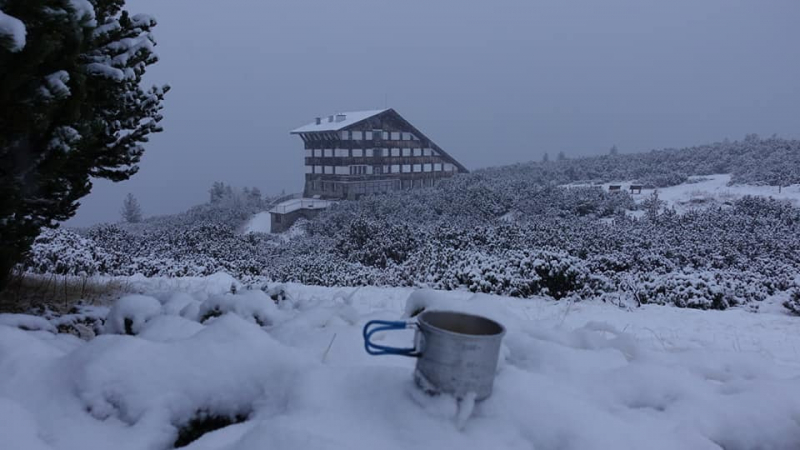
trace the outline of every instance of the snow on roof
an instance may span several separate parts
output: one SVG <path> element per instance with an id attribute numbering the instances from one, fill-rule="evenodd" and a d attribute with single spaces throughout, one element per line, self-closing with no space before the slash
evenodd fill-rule
<path id="1" fill-rule="evenodd" d="M 268 211 L 271 213 L 284 214 L 301 209 L 324 209 L 330 206 L 331 202 L 326 200 L 311 198 L 302 198 L 298 199 L 294 199 L 283 202 L 277 205 Z"/>
<path id="2" fill-rule="evenodd" d="M 387 111 L 388 109 L 377 110 L 346 112 L 320 117 L 320 125 L 315 121 L 291 131 L 291 134 L 295 134 L 311 132 L 330 131 L 337 131 L 361 121 Z"/>

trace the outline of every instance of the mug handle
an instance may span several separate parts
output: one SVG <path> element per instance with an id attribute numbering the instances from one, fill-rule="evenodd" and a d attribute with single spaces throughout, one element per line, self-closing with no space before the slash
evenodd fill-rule
<path id="1" fill-rule="evenodd" d="M 416 328 L 416 324 L 412 322 L 398 321 L 393 321 L 373 320 L 366 323 L 363 329 L 363 334 L 365 349 L 370 355 L 399 355 L 413 357 L 419 357 L 420 353 L 415 347 L 401 348 L 387 346 L 376 344 L 370 341 L 373 334 L 382 331 L 388 331 L 405 329 L 410 328 Z"/>

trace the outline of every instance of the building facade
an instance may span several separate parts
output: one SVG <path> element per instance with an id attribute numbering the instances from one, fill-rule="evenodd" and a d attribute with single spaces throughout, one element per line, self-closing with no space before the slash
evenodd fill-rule
<path id="1" fill-rule="evenodd" d="M 434 186 L 438 181 L 458 173 L 467 173 L 467 169 L 392 109 L 342 113 L 318 118 L 313 122 L 290 132 L 301 137 L 304 143 L 305 159 L 305 176 L 304 197 L 316 197 L 327 199 L 356 199 L 364 195 L 387 192 L 392 190 L 411 189 Z"/>

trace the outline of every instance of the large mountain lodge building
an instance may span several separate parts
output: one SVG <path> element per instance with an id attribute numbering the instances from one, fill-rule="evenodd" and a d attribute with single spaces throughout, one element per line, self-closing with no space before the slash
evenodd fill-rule
<path id="1" fill-rule="evenodd" d="M 291 131 L 303 139 L 305 147 L 305 178 L 304 197 L 315 197 L 330 199 L 356 199 L 363 195 L 402 189 L 410 189 L 433 186 L 440 179 L 450 177 L 457 173 L 467 173 L 467 169 L 392 109 L 352 112 L 317 118 L 314 122 Z"/>

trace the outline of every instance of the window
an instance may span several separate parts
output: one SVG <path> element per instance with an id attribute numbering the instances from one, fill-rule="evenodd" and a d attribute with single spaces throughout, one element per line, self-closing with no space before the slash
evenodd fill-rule
<path id="1" fill-rule="evenodd" d="M 432 149 L 428 148 L 425 148 L 423 151 L 423 156 L 432 156 Z"/>
<path id="2" fill-rule="evenodd" d="M 423 169 L 424 172 L 431 172 L 432 170 L 432 165 L 430 164 L 424 164 Z"/>
<path id="3" fill-rule="evenodd" d="M 364 153 L 363 149 L 353 149 L 351 150 L 352 154 L 352 157 L 361 157 L 365 156 L 362 154 Z"/>
<path id="4" fill-rule="evenodd" d="M 382 166 L 373 166 L 372 174 L 382 174 Z"/>
<path id="5" fill-rule="evenodd" d="M 400 155 L 400 149 L 398 148 L 392 148 L 391 151 L 391 156 L 394 157 L 399 157 Z"/>
<path id="6" fill-rule="evenodd" d="M 401 134 L 400 132 L 391 132 L 391 140 L 400 140 Z"/>
<path id="7" fill-rule="evenodd" d="M 349 131 L 344 130 L 346 131 L 340 131 L 340 138 L 343 140 L 349 140 Z"/>
<path id="8" fill-rule="evenodd" d="M 333 150 L 331 149 L 324 149 L 324 157 L 332 157 L 333 155 Z"/>
<path id="9" fill-rule="evenodd" d="M 413 156 L 422 156 L 422 149 L 418 148 L 414 148 L 413 151 Z"/>
<path id="10" fill-rule="evenodd" d="M 413 172 L 421 172 L 422 170 L 422 168 L 420 164 L 414 164 L 413 167 Z"/>
<path id="11" fill-rule="evenodd" d="M 388 140 L 389 138 L 389 132 L 387 131 L 382 131 L 382 137 L 384 140 Z"/>
<path id="12" fill-rule="evenodd" d="M 383 173 L 389 173 L 390 171 L 390 166 L 388 165 L 384 165 L 383 168 Z"/>
<path id="13" fill-rule="evenodd" d="M 402 140 L 412 140 L 413 134 L 409 132 L 403 132 L 402 135 Z"/>
<path id="14" fill-rule="evenodd" d="M 430 149 L 432 154 L 432 156 L 440 156 L 438 152 L 434 150 Z"/>
<path id="15" fill-rule="evenodd" d="M 365 140 L 373 140 L 373 131 L 366 131 L 365 134 Z"/>
<path id="16" fill-rule="evenodd" d="M 363 132 L 361 131 L 352 131 L 352 139 L 355 140 L 363 140 Z"/>
<path id="17" fill-rule="evenodd" d="M 370 148 L 365 150 L 365 156 L 368 157 L 373 157 L 374 155 L 374 150 Z"/>
<path id="18" fill-rule="evenodd" d="M 314 157 L 322 157 L 322 149 L 315 149 L 314 152 Z"/>
<path id="19" fill-rule="evenodd" d="M 456 170 L 455 169 L 454 164 L 446 163 L 444 165 L 444 171 L 448 172 Z"/>
<path id="20" fill-rule="evenodd" d="M 322 174 L 323 172 L 323 166 L 317 165 L 315 166 L 314 167 L 314 172 L 312 173 L 318 174 Z"/>
<path id="21" fill-rule="evenodd" d="M 363 175 L 367 174 L 367 166 L 365 165 L 352 165 L 354 166 L 349 166 L 349 171 L 350 175 Z"/>
<path id="22" fill-rule="evenodd" d="M 349 149 L 335 149 L 335 156 L 338 157 L 349 157 Z"/>
<path id="23" fill-rule="evenodd" d="M 305 152 L 305 157 L 313 157 L 313 150 L 309 149 L 306 149 Z"/>
<path id="24" fill-rule="evenodd" d="M 308 174 L 312 174 L 313 172 L 313 166 L 307 165 L 305 167 L 305 173 Z"/>
<path id="25" fill-rule="evenodd" d="M 407 157 L 407 156 L 411 156 L 411 149 L 409 148 L 403 148 L 402 151 L 402 156 Z"/>
<path id="26" fill-rule="evenodd" d="M 350 173 L 350 171 L 348 168 L 348 166 L 335 166 L 335 174 L 338 175 L 346 175 Z"/>
<path id="27" fill-rule="evenodd" d="M 334 173 L 333 166 L 324 166 L 324 173 L 327 174 L 332 174 Z"/>
<path id="28" fill-rule="evenodd" d="M 411 172 L 411 165 L 402 165 L 402 171 L 403 173 L 407 173 Z"/>
<path id="29" fill-rule="evenodd" d="M 400 173 L 400 166 L 398 165 L 391 165 L 391 173 Z"/>
<path id="30" fill-rule="evenodd" d="M 372 131 L 372 134 L 373 140 L 377 140 L 381 139 L 383 133 L 382 130 L 378 129 L 376 129 Z"/>

